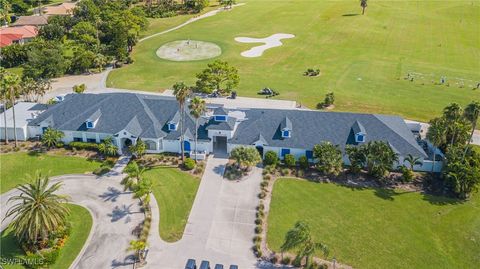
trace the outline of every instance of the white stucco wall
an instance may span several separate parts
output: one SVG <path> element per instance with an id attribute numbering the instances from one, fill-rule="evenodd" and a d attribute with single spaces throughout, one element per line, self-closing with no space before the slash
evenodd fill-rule
<path id="1" fill-rule="evenodd" d="M 27 126 L 23 126 L 21 127 L 17 127 L 15 130 L 16 130 L 17 140 L 22 141 L 24 141 L 28 139 L 27 130 Z M 14 128 L 10 127 L 7 127 L 7 138 L 10 140 L 14 140 L 15 136 L 15 135 Z M 1 140 L 5 140 L 5 127 L 0 127 L 0 138 Z"/>

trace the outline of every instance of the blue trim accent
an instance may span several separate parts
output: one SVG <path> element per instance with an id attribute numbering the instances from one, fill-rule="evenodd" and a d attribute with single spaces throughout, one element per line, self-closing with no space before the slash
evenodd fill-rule
<path id="1" fill-rule="evenodd" d="M 176 130 L 177 129 L 176 124 L 172 123 L 171 123 L 169 124 L 168 125 L 168 130 L 173 131 L 171 130 Z"/>
<path id="2" fill-rule="evenodd" d="M 290 149 L 283 149 L 282 147 L 281 152 L 281 157 L 283 157 L 287 154 L 290 154 Z"/>
<path id="3" fill-rule="evenodd" d="M 288 138 L 292 135 L 290 135 L 290 131 L 289 130 L 285 130 L 283 131 L 282 132 L 282 137 L 284 138 Z"/>
<path id="4" fill-rule="evenodd" d="M 365 142 L 365 136 L 362 134 L 356 134 L 356 142 Z"/>
<path id="5" fill-rule="evenodd" d="M 308 151 L 307 149 L 306 154 L 307 159 L 313 159 L 313 151 L 309 150 Z"/>
<path id="6" fill-rule="evenodd" d="M 184 150 L 187 151 L 191 151 L 191 146 L 190 142 L 185 140 L 184 143 Z"/>
<path id="7" fill-rule="evenodd" d="M 228 121 L 227 120 L 227 116 L 225 115 L 215 115 L 214 117 L 215 121 L 222 122 Z"/>

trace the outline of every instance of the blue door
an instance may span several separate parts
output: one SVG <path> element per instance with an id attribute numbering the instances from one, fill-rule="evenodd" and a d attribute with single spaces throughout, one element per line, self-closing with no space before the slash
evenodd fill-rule
<path id="1" fill-rule="evenodd" d="M 191 151 L 191 146 L 189 141 L 184 141 L 184 150 L 187 151 Z"/>
<path id="2" fill-rule="evenodd" d="M 290 149 L 281 149 L 281 157 L 283 157 L 288 154 L 290 154 Z"/>

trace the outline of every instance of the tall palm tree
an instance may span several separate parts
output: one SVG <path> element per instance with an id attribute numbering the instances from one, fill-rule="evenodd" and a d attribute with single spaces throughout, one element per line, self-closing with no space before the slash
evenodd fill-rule
<path id="1" fill-rule="evenodd" d="M 446 128 L 444 120 L 441 118 L 437 118 L 430 121 L 430 126 L 427 133 L 426 137 L 434 146 L 438 148 L 439 147 L 446 142 Z M 432 173 L 433 173 L 435 168 L 435 164 L 436 150 L 434 150 L 433 154 L 433 158 Z"/>
<path id="2" fill-rule="evenodd" d="M 476 101 L 471 102 L 473 103 L 468 104 L 464 111 L 464 117 L 472 124 L 472 128 L 469 140 L 468 139 L 467 146 L 464 151 L 463 158 L 464 158 L 466 154 L 473 137 L 476 127 L 477 121 L 479 120 L 480 114 L 480 102 Z"/>
<path id="3" fill-rule="evenodd" d="M 0 83 L 0 95 L 1 101 L 2 99 L 4 114 L 3 112 L 5 126 L 7 126 L 7 118 L 6 114 L 8 99 L 8 92 L 6 76 L 8 73 L 5 69 L 0 67 L 0 74 L 1 78 Z M 4 128 L 5 142 L 5 144 L 8 144 L 8 128 Z"/>
<path id="4" fill-rule="evenodd" d="M 188 86 L 183 82 L 178 82 L 173 85 L 174 94 L 179 104 L 180 112 L 180 133 L 181 153 L 182 161 L 184 161 L 184 131 L 185 109 L 185 103 L 187 99 L 191 92 L 191 88 Z"/>
<path id="5" fill-rule="evenodd" d="M 311 257 L 316 251 L 321 250 L 325 256 L 328 255 L 328 248 L 325 244 L 316 242 L 313 240 L 308 224 L 302 221 L 297 221 L 293 228 L 288 231 L 285 237 L 285 240 L 281 247 L 282 252 L 294 249 L 297 250 L 297 255 L 302 258 L 306 257 L 306 267 L 308 267 Z"/>
<path id="6" fill-rule="evenodd" d="M 146 178 L 139 180 L 138 184 L 136 184 L 134 193 L 134 197 L 137 198 L 141 199 L 144 206 L 148 206 L 149 208 L 150 196 L 151 192 L 152 194 L 153 188 L 153 184 L 151 180 L 147 178 Z"/>
<path id="7" fill-rule="evenodd" d="M 189 104 L 190 113 L 195 119 L 195 153 L 197 153 L 198 132 L 198 121 L 201 116 L 206 112 L 206 107 L 205 100 L 202 99 L 198 97 L 196 97 L 191 100 L 190 105 Z M 195 154 L 195 161 L 197 161 L 197 154 Z"/>
<path id="8" fill-rule="evenodd" d="M 420 161 L 420 157 L 414 157 L 413 155 L 409 154 L 408 153 L 407 157 L 405 157 L 404 161 L 409 163 L 410 169 L 412 172 L 414 168 L 414 166 L 418 164 L 418 165 L 423 164 Z"/>
<path id="9" fill-rule="evenodd" d="M 37 172 L 33 182 L 25 185 L 20 186 L 16 189 L 20 190 L 20 194 L 12 197 L 7 201 L 16 203 L 6 212 L 6 217 L 15 216 L 12 223 L 15 236 L 21 241 L 32 247 L 36 248 L 38 242 L 47 238 L 50 233 L 65 225 L 69 210 L 64 203 L 68 201 L 67 197 L 54 194 L 61 187 L 61 183 L 55 183 L 49 187 L 49 178 Z"/>
<path id="10" fill-rule="evenodd" d="M 368 3 L 367 5 L 367 0 L 360 0 L 361 4 L 360 4 L 362 8 L 362 15 L 364 15 L 365 11 L 366 7 L 367 9 Z"/>
<path id="11" fill-rule="evenodd" d="M 8 73 L 4 76 L 5 82 L 5 88 L 6 86 L 8 96 L 12 106 L 13 120 L 13 129 L 15 149 L 18 146 L 17 141 L 16 123 L 15 110 L 15 106 L 16 96 L 19 94 L 20 90 L 20 80 L 18 75 L 10 73 Z"/>

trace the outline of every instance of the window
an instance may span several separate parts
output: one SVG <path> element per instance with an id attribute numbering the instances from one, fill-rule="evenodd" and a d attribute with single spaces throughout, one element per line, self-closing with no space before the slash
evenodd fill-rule
<path id="1" fill-rule="evenodd" d="M 313 159 L 313 151 L 309 150 L 308 151 L 307 149 L 306 154 L 307 159 Z"/>
<path id="2" fill-rule="evenodd" d="M 96 143 L 96 139 L 94 138 L 87 138 L 87 142 L 90 143 Z"/>
<path id="3" fill-rule="evenodd" d="M 48 128 L 49 127 L 42 127 L 42 133 L 45 133 Z"/>
<path id="4" fill-rule="evenodd" d="M 92 120 L 87 120 L 86 123 L 86 128 L 89 129 L 94 128 L 94 122 L 90 121 Z"/>
<path id="5" fill-rule="evenodd" d="M 227 116 L 223 115 L 216 115 L 215 117 L 215 121 L 223 122 L 227 121 Z"/>
<path id="6" fill-rule="evenodd" d="M 291 137 L 291 133 L 290 130 L 283 130 L 282 132 L 282 136 L 283 138 L 287 138 Z"/>
<path id="7" fill-rule="evenodd" d="M 83 138 L 81 137 L 74 137 L 73 140 L 75 142 L 83 142 Z"/>
<path id="8" fill-rule="evenodd" d="M 365 142 L 365 136 L 363 134 L 359 133 L 360 134 L 356 134 L 356 140 L 357 144 L 359 142 Z"/>
<path id="9" fill-rule="evenodd" d="M 177 125 L 174 123 L 169 123 L 168 125 L 168 129 L 171 130 L 176 130 L 177 129 Z"/>
<path id="10" fill-rule="evenodd" d="M 283 157 L 288 154 L 290 154 L 290 149 L 281 149 L 281 156 Z"/>
<path id="11" fill-rule="evenodd" d="M 145 142 L 147 150 L 156 150 L 156 142 L 148 140 L 145 141 Z"/>

